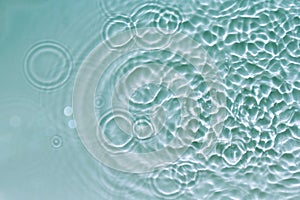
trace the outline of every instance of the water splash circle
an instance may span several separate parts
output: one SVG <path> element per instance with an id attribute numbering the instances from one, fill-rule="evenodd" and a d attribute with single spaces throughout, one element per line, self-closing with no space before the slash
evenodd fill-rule
<path id="1" fill-rule="evenodd" d="M 204 51 L 201 49 L 199 44 L 185 35 L 180 33 L 176 33 L 167 36 L 158 32 L 156 28 L 144 28 L 141 32 L 147 32 L 154 36 L 159 40 L 169 36 L 169 45 L 159 46 L 150 44 L 146 46 L 140 44 L 146 44 L 142 37 L 135 37 L 135 42 L 123 44 L 122 48 L 114 49 L 110 49 L 107 43 L 113 43 L 133 36 L 126 31 L 116 35 L 103 43 L 96 46 L 86 58 L 79 70 L 75 82 L 73 96 L 73 101 L 74 117 L 77 123 L 77 131 L 84 145 L 91 154 L 98 160 L 110 167 L 122 171 L 136 173 L 142 173 L 152 171 L 159 167 L 175 161 L 184 153 L 194 140 L 195 134 L 194 128 L 189 126 L 191 119 L 197 119 L 199 113 L 195 112 L 191 107 L 191 102 L 197 102 L 197 95 L 193 94 L 195 87 L 194 79 L 189 79 L 191 74 L 185 74 L 186 65 L 178 66 L 176 70 L 172 65 L 165 65 L 161 63 L 146 62 L 144 67 L 140 67 L 141 71 L 130 71 L 130 69 L 122 68 L 122 75 L 116 80 L 113 78 L 107 78 L 106 75 L 109 71 L 115 72 L 112 63 L 128 53 L 138 51 L 146 52 L 159 51 L 164 51 L 171 52 L 168 58 L 171 60 L 177 56 L 182 58 L 193 67 L 194 73 L 193 77 L 201 74 L 206 84 L 211 97 L 212 106 L 210 110 L 210 127 L 203 142 L 203 153 L 209 153 L 208 149 L 212 148 L 216 139 L 220 133 L 225 119 L 225 99 L 223 87 L 212 62 Z M 159 85 L 164 85 L 170 92 L 166 97 L 169 95 L 176 99 L 174 108 L 171 103 L 169 109 L 175 108 L 180 110 L 178 124 L 174 123 L 172 119 L 168 115 L 164 118 L 158 120 L 170 119 L 163 127 L 171 132 L 172 137 L 164 147 L 145 153 L 131 152 L 130 148 L 125 151 L 120 151 L 117 146 L 112 146 L 107 150 L 108 145 L 104 125 L 95 113 L 95 93 L 99 81 L 99 77 L 115 85 L 106 88 L 106 95 L 111 98 L 104 109 L 113 115 L 120 110 L 130 111 L 130 102 L 134 93 L 140 88 L 150 84 L 156 83 Z M 135 115 L 128 115 L 124 121 L 128 120 L 127 126 L 119 117 L 114 120 L 116 127 L 129 135 L 132 135 Z M 151 124 L 154 130 L 159 130 L 158 126 L 152 116 Z M 144 79 L 139 78 L 148 70 Z M 159 111 L 162 113 L 167 113 L 168 109 Z"/>
<path id="2" fill-rule="evenodd" d="M 26 55 L 24 62 L 24 73 L 27 80 L 30 84 L 36 88 L 43 90 L 51 90 L 56 89 L 64 85 L 70 77 L 72 68 L 72 59 L 68 49 L 61 44 L 57 42 L 53 41 L 41 41 L 30 48 Z"/>

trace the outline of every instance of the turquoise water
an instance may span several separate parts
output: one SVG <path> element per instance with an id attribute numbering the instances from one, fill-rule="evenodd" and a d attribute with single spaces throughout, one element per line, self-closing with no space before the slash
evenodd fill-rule
<path id="1" fill-rule="evenodd" d="M 56 1 L 44 0 L 13 0 L 0 3 L 0 200 L 48 200 L 149 199 L 178 199 L 182 200 L 217 199 L 299 199 L 300 193 L 300 2 L 296 0 L 250 0 L 238 1 L 226 0 L 192 1 L 174 0 L 169 1 L 123 0 Z"/>

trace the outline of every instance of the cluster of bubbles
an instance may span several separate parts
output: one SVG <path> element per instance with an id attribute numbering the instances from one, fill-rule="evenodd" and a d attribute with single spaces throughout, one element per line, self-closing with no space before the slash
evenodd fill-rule
<path id="1" fill-rule="evenodd" d="M 67 106 L 63 109 L 65 110 L 63 111 L 65 116 L 67 117 L 71 117 L 73 114 L 73 108 L 71 106 Z M 71 129 L 75 129 L 76 127 L 76 121 L 74 119 L 70 119 L 68 122 L 68 127 Z"/>

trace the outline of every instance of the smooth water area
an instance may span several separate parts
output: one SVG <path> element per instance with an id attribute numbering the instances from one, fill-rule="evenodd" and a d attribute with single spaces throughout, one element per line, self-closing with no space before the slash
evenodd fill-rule
<path id="1" fill-rule="evenodd" d="M 0 2 L 0 200 L 68 200 L 171 199 L 188 200 L 211 199 L 300 199 L 300 2 L 296 0 L 192 0 L 188 1 L 180 0 L 90 0 L 86 1 L 14 0 Z"/>

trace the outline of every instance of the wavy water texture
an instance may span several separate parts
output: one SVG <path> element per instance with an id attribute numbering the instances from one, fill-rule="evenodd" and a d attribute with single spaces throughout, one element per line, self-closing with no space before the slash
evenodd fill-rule
<path id="1" fill-rule="evenodd" d="M 210 94 L 205 95 L 205 82 L 201 76 L 185 79 L 181 84 L 190 86 L 197 103 L 190 106 L 197 114 L 196 118 L 191 120 L 188 127 L 197 131 L 198 134 L 182 158 L 187 158 L 188 162 L 181 159 L 150 174 L 150 179 L 144 189 L 159 199 L 269 199 L 274 198 L 293 199 L 300 195 L 299 184 L 299 161 L 297 157 L 299 150 L 299 86 L 299 39 L 298 28 L 300 24 L 299 11 L 299 3 L 292 1 L 283 2 L 263 1 L 212 1 L 208 2 L 194 1 L 192 10 L 182 10 L 189 7 L 171 6 L 167 4 L 154 2 L 140 5 L 129 15 L 112 16 L 108 22 L 110 33 L 106 33 L 104 39 L 118 34 L 127 29 L 132 31 L 132 37 L 143 37 L 143 45 L 155 45 L 168 46 L 170 41 L 166 39 L 158 41 L 142 28 L 147 27 L 155 27 L 161 33 L 165 35 L 171 35 L 177 32 L 182 32 L 193 38 L 201 47 L 205 49 L 216 67 L 226 89 L 226 115 L 222 115 L 225 119 L 221 134 L 215 139 L 217 144 L 213 147 L 213 151 L 204 155 L 200 150 L 203 146 L 203 136 L 207 131 L 207 120 L 211 116 L 209 105 L 211 98 Z M 146 52 L 131 52 L 125 55 L 110 68 L 117 71 L 103 73 L 103 78 L 99 82 L 103 88 L 96 92 L 97 96 L 102 93 L 101 102 L 109 103 L 104 99 L 112 95 L 104 93 L 105 81 L 109 81 L 112 91 L 116 86 L 112 77 L 125 76 L 117 72 L 118 67 L 122 69 L 121 73 L 127 74 L 134 73 L 135 76 L 126 75 L 127 79 L 132 79 L 132 83 L 142 82 L 157 71 L 164 80 L 164 72 L 169 73 L 168 69 L 163 69 L 164 64 L 170 64 L 170 68 L 179 69 L 179 74 L 188 77 L 190 72 L 194 75 L 198 72 L 190 71 L 188 65 L 179 60 L 178 66 L 186 65 L 184 69 L 177 68 L 176 57 L 161 52 L 156 55 L 156 51 Z M 147 118 L 150 108 L 158 104 L 162 105 L 172 99 L 173 93 L 165 93 L 164 87 L 155 85 L 160 80 L 156 80 L 149 84 L 145 85 L 134 93 L 127 91 L 125 85 L 132 84 L 125 79 L 117 93 L 123 98 L 128 95 L 129 110 L 124 116 L 141 117 L 145 118 L 145 123 L 139 131 L 148 131 L 142 137 L 135 140 L 126 147 L 126 151 L 145 151 L 148 147 L 152 150 L 160 146 L 154 146 L 153 140 L 146 146 L 145 139 L 157 137 L 152 133 L 156 128 L 151 126 L 167 125 L 164 121 L 171 113 L 164 115 L 153 124 Z M 152 72 L 150 66 L 139 65 L 151 62 L 158 62 L 162 71 L 156 70 Z M 167 110 L 171 112 L 178 105 L 175 100 Z M 124 123 L 124 127 L 133 126 L 135 133 L 135 125 L 130 122 Z M 144 147 L 135 149 L 135 142 Z M 119 47 L 129 41 L 122 41 Z M 101 115 L 101 111 L 97 111 L 96 115 Z M 172 122 L 176 123 L 176 118 L 172 118 Z M 159 98 L 167 98 L 166 102 Z M 125 128 L 122 131 L 132 131 Z"/>
<path id="2" fill-rule="evenodd" d="M 76 15 L 68 17 L 68 5 L 61 3 L 59 9 L 61 16 L 55 19 L 62 22 L 56 30 L 59 36 L 55 37 L 48 30 L 35 39 L 29 37 L 28 46 L 24 48 L 21 72 L 26 90 L 35 95 L 37 102 L 15 95 L 9 99 L 1 98 L 0 131 L 0 174 L 7 182 L 0 181 L 0 199 L 157 199 L 179 199 L 188 200 L 211 199 L 299 199 L 300 192 L 300 2 L 296 0 L 211 0 L 207 1 L 197 0 L 185 1 L 91 0 L 90 8 L 85 10 L 85 2 L 68 2 Z M 16 0 L 2 8 L 1 20 L 9 17 L 6 11 L 25 4 L 22 0 Z M 52 5 L 50 1 L 30 0 L 37 9 Z M 27 26 L 32 28 L 42 23 L 33 11 L 32 19 L 37 20 Z M 50 26 L 56 23 L 50 19 L 57 17 L 51 11 L 46 17 Z M 4 39 L 10 31 L 6 29 L 0 37 L 0 43 L 4 43 Z M 5 28 L 11 28 L 8 23 L 0 22 Z M 6 173 L 11 167 L 15 171 Z"/>

